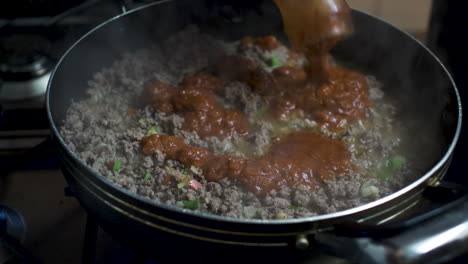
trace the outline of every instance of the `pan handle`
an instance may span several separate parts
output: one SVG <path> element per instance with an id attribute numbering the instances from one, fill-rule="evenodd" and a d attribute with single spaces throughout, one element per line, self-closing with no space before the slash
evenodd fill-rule
<path id="1" fill-rule="evenodd" d="M 452 192 L 455 198 L 452 202 L 423 214 L 398 223 L 379 226 L 369 226 L 358 224 L 347 223 L 336 225 L 333 232 L 316 234 L 315 239 L 319 247 L 328 253 L 345 258 L 355 263 L 374 264 L 400 263 L 413 264 L 442 263 L 460 256 L 468 252 L 468 193 L 465 187 L 457 185 L 445 183 L 438 187 L 432 187 L 428 189 L 429 199 L 435 199 L 438 193 L 439 198 L 447 199 L 448 192 Z"/>

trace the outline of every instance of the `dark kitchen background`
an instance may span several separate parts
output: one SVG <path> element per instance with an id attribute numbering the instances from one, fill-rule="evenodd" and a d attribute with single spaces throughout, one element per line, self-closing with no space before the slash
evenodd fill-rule
<path id="1" fill-rule="evenodd" d="M 86 214 L 75 199 L 66 191 L 67 186 L 59 170 L 59 165 L 53 149 L 39 148 L 34 152 L 29 151 L 49 135 L 47 118 L 44 106 L 44 97 L 47 81 L 55 64 L 69 47 L 85 33 L 110 18 L 153 1 L 122 0 L 16 0 L 3 2 L 0 11 L 0 235 L 6 231 L 19 241 L 26 251 L 15 253 L 26 255 L 31 254 L 45 263 L 81 263 L 83 257 L 95 255 L 97 263 L 154 263 L 121 246 L 99 229 L 96 237 L 91 224 L 86 231 Z M 398 0 L 347 0 L 351 6 L 378 16 L 407 31 L 425 43 L 439 55 L 452 72 L 465 105 L 468 105 L 466 96 L 468 72 L 468 17 L 466 13 L 468 2 L 455 0 L 420 0 L 416 1 Z M 468 155 L 466 133 L 464 128 L 447 179 L 468 185 L 468 167 L 465 159 Z M 20 263 L 16 256 L 0 244 L 0 264 Z M 343 260 L 313 253 L 311 260 L 320 263 L 347 263 Z M 10 226 L 5 227 L 6 217 Z M 8 210 L 4 207 L 13 208 L 15 212 Z"/>

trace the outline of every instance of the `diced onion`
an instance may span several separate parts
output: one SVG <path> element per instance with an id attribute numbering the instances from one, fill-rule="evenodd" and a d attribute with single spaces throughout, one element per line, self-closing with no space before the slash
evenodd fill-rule
<path id="1" fill-rule="evenodd" d="M 366 183 L 362 184 L 360 191 L 361 195 L 365 198 L 369 198 L 374 199 L 379 198 L 380 194 L 379 193 L 379 188 L 373 185 L 369 182 L 364 182 Z"/>

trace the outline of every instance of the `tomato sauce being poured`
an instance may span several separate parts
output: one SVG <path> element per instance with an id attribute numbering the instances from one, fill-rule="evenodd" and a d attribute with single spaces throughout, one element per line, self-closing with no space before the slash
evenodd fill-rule
<path id="1" fill-rule="evenodd" d="M 366 111 L 372 104 L 368 94 L 368 85 L 364 76 L 359 73 L 333 65 L 330 51 L 342 37 L 352 31 L 350 9 L 344 0 L 275 0 L 282 14 L 286 32 L 294 49 L 298 52 L 305 54 L 308 64 L 304 69 L 288 66 L 279 67 L 271 74 L 262 69 L 253 67 L 250 62 L 237 58 L 225 58 L 223 62 L 219 63 L 218 76 L 238 76 L 238 80 L 247 82 L 253 91 L 265 97 L 271 102 L 270 109 L 275 119 L 287 119 L 291 116 L 298 116 L 310 115 L 324 127 L 335 132 L 342 131 L 350 122 L 366 118 Z M 241 40 L 240 45 L 255 45 L 267 51 L 278 47 L 279 41 L 271 35 L 263 38 L 254 39 L 250 37 L 246 37 Z M 236 67 L 243 70 L 235 70 Z"/>
<path id="2" fill-rule="evenodd" d="M 317 79 L 321 81 L 328 81 L 330 72 L 332 67 L 329 52 L 343 35 L 350 33 L 352 29 L 351 14 L 350 9 L 345 0 L 274 0 L 281 12 L 283 19 L 285 30 L 292 45 L 295 50 L 305 54 L 309 62 L 308 71 Z"/>

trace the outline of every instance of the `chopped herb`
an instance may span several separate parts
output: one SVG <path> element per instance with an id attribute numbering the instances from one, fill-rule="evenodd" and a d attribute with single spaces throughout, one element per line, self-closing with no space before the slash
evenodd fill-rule
<path id="1" fill-rule="evenodd" d="M 153 126 L 151 126 L 147 133 L 148 135 L 155 134 L 159 134 L 160 132 L 158 128 L 159 127 Z"/>
<path id="2" fill-rule="evenodd" d="M 150 172 L 148 171 L 147 171 L 144 177 L 144 180 L 149 180 L 151 177 L 152 176 Z"/>
<path id="3" fill-rule="evenodd" d="M 377 172 L 377 177 L 382 180 L 386 181 L 386 180 L 390 179 L 393 174 L 392 171 L 387 168 L 383 168 L 383 169 Z"/>
<path id="4" fill-rule="evenodd" d="M 290 205 L 290 208 L 294 210 L 296 213 L 298 210 L 298 206 L 294 205 Z"/>
<path id="5" fill-rule="evenodd" d="M 272 57 L 270 60 L 270 65 L 272 68 L 276 68 L 280 66 L 279 58 L 277 57 Z"/>
<path id="6" fill-rule="evenodd" d="M 189 201 L 191 200 L 182 200 L 181 202 L 184 208 L 191 209 L 191 210 L 195 210 L 199 208 L 200 206 L 200 202 L 199 200 L 195 200 Z"/>
<path id="7" fill-rule="evenodd" d="M 121 169 L 122 165 L 122 160 L 115 160 L 113 166 L 113 171 L 117 171 Z"/>
<path id="8" fill-rule="evenodd" d="M 187 182 L 185 181 L 183 181 L 177 184 L 177 188 L 181 189 L 185 187 L 186 185 L 187 187 Z"/>
<path id="9" fill-rule="evenodd" d="M 402 168 L 402 167 L 406 161 L 405 157 L 400 156 L 396 156 L 391 159 L 386 161 L 385 165 L 381 170 L 376 173 L 377 177 L 382 180 L 389 180 L 398 170 Z"/>
<path id="10" fill-rule="evenodd" d="M 182 169 L 181 173 L 185 175 L 188 175 L 188 172 L 184 169 Z"/>
<path id="11" fill-rule="evenodd" d="M 406 159 L 402 156 L 395 156 L 391 161 L 391 163 L 392 169 L 397 170 L 401 169 L 404 164 L 406 161 Z"/>
<path id="12" fill-rule="evenodd" d="M 219 200 L 220 198 L 216 196 L 212 196 L 212 200 Z"/>

